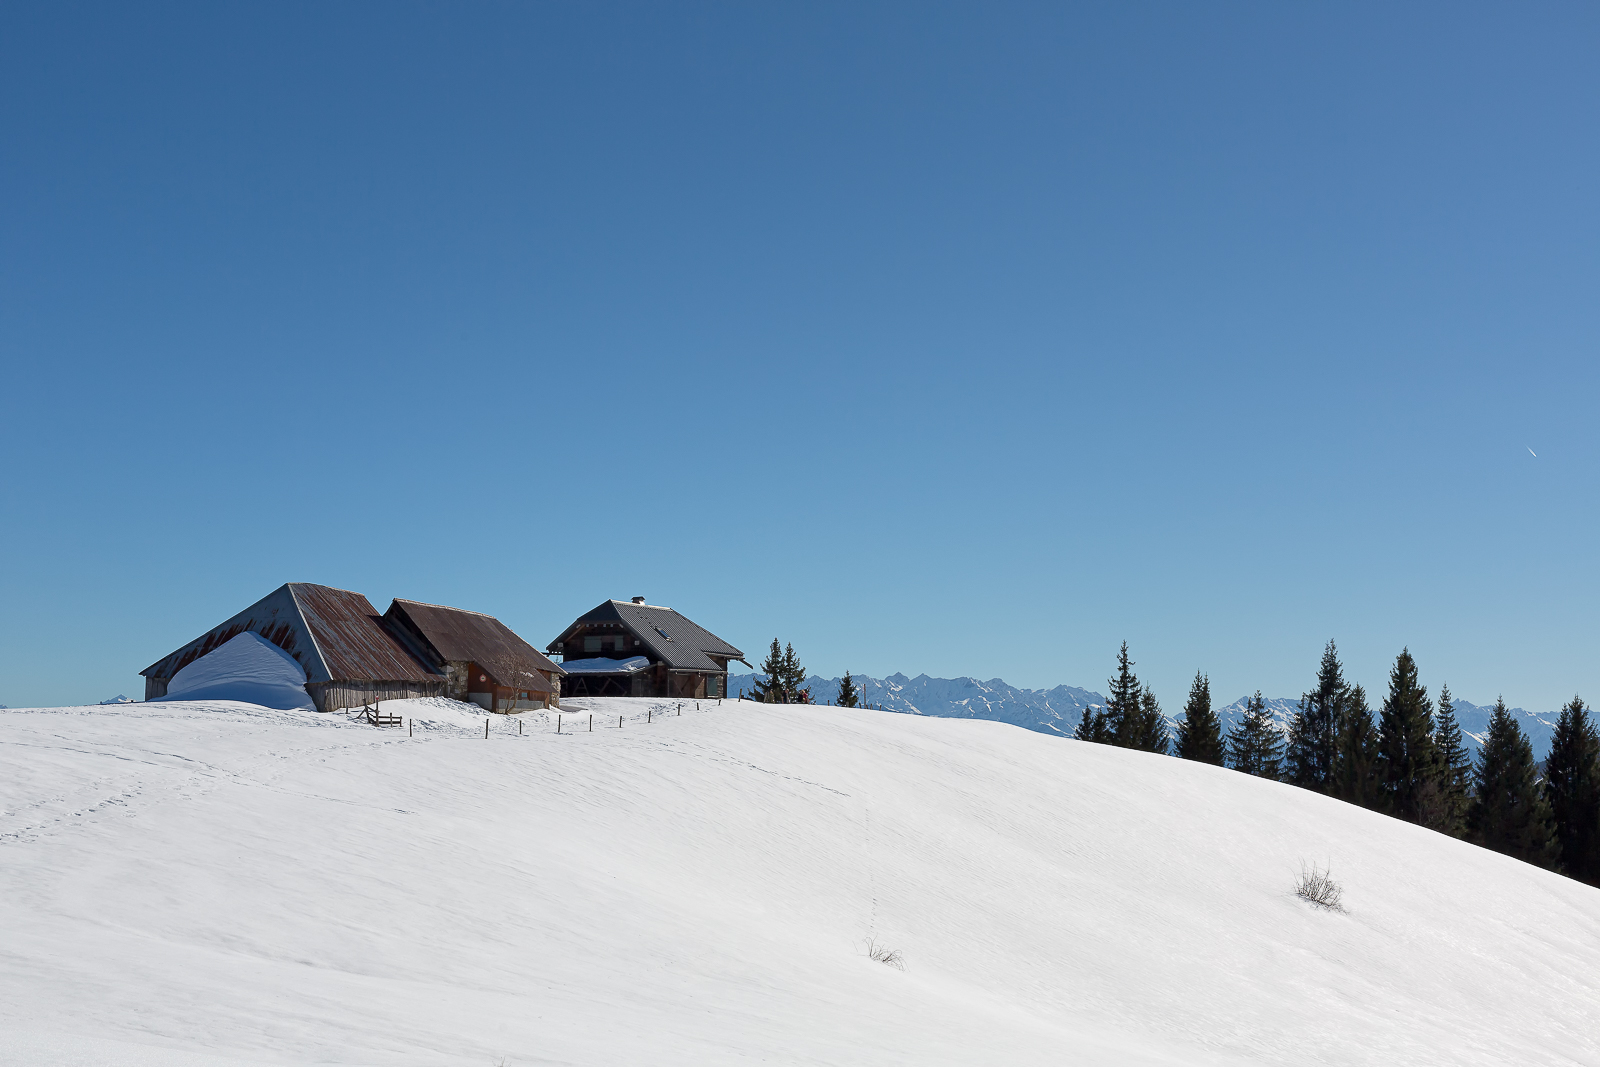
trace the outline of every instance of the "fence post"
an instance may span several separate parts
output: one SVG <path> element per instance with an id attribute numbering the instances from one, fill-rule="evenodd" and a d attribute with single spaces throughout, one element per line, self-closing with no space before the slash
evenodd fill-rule
<path id="1" fill-rule="evenodd" d="M 560 713 L 558 713 L 558 734 L 562 733 L 561 732 L 561 721 L 562 717 Z"/>
<path id="2" fill-rule="evenodd" d="M 592 712 L 589 716 L 589 732 L 592 732 L 593 721 L 593 717 Z"/>
<path id="3" fill-rule="evenodd" d="M 489 735 L 489 721 L 486 716 L 485 723 L 485 739 L 488 739 Z"/>
<path id="4" fill-rule="evenodd" d="M 648 725 L 651 721 L 653 713 L 653 707 L 647 709 L 647 723 Z"/>
<path id="5" fill-rule="evenodd" d="M 409 719 L 407 721 L 408 737 L 414 736 L 413 725 L 414 727 L 414 721 Z"/>

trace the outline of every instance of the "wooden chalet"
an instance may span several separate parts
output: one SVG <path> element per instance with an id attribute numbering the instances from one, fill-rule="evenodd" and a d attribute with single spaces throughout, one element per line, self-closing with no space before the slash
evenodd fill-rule
<path id="1" fill-rule="evenodd" d="M 392 631 L 397 634 L 417 658 L 444 677 L 444 694 L 453 699 L 473 702 L 494 713 L 558 707 L 565 671 L 491 615 L 395 598 L 383 619 Z"/>
<path id="2" fill-rule="evenodd" d="M 744 662 L 742 652 L 668 607 L 646 604 L 642 596 L 628 601 L 607 601 L 579 618 L 546 647 L 548 653 L 562 656 L 566 675 L 562 688 L 568 695 L 711 698 L 727 696 L 728 662 Z"/>
<path id="3" fill-rule="evenodd" d="M 168 684 L 181 669 L 249 630 L 285 651 L 306 673 L 305 689 L 319 711 L 358 707 L 378 700 L 443 695 L 444 678 L 418 660 L 389 629 L 363 594 L 309 583 L 288 583 L 248 608 L 143 670 L 146 701 L 165 697 Z"/>

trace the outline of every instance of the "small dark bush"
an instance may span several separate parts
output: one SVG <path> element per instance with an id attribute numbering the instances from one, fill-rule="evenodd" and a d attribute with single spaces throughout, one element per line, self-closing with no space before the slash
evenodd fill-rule
<path id="1" fill-rule="evenodd" d="M 902 954 L 897 950 L 890 949 L 878 942 L 873 938 L 868 938 L 866 942 L 866 950 L 869 958 L 903 971 L 906 970 Z"/>
<path id="2" fill-rule="evenodd" d="M 1313 905 L 1332 911 L 1343 912 L 1342 897 L 1342 887 L 1331 878 L 1330 867 L 1319 867 L 1314 864 L 1308 866 L 1303 864 L 1295 889 L 1296 895 Z"/>

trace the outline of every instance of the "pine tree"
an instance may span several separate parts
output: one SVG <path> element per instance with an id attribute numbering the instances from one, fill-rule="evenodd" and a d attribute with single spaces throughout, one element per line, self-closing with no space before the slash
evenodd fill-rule
<path id="1" fill-rule="evenodd" d="M 1555 836 L 1559 844 L 1563 870 L 1572 877 L 1600 887 L 1600 734 L 1579 696 L 1561 709 L 1546 765 L 1544 790 L 1552 815 Z"/>
<path id="2" fill-rule="evenodd" d="M 778 639 L 774 637 L 768 654 L 759 669 L 765 676 L 754 679 L 753 683 L 757 698 L 763 703 L 786 703 L 784 655 Z"/>
<path id="3" fill-rule="evenodd" d="M 1170 727 L 1153 692 L 1145 686 L 1140 695 L 1140 706 L 1128 747 L 1166 755 L 1170 746 Z"/>
<path id="4" fill-rule="evenodd" d="M 1228 756 L 1230 764 L 1236 769 L 1254 775 L 1275 780 L 1281 777 L 1281 759 L 1282 735 L 1266 709 L 1260 690 L 1248 701 L 1244 715 L 1228 736 Z"/>
<path id="5" fill-rule="evenodd" d="M 1468 818 L 1470 838 L 1484 846 L 1540 866 L 1554 867 L 1559 857 L 1559 846 L 1551 832 L 1549 807 L 1538 785 L 1537 768 L 1530 743 L 1501 699 L 1497 700 L 1475 770 L 1475 794 Z"/>
<path id="6" fill-rule="evenodd" d="M 1465 834 L 1466 814 L 1470 804 L 1472 785 L 1472 763 L 1454 713 L 1452 698 L 1447 684 L 1442 686 L 1438 699 L 1434 735 L 1434 742 L 1441 768 L 1439 787 L 1441 798 L 1441 818 L 1433 828 L 1456 837 Z"/>
<path id="7" fill-rule="evenodd" d="M 1381 810 L 1408 821 L 1422 822 L 1425 800 L 1436 799 L 1442 770 L 1433 741 L 1432 708 L 1424 688 L 1419 684 L 1416 664 L 1408 649 L 1403 649 L 1390 673 L 1389 693 L 1384 702 L 1378 726 L 1377 770 L 1381 785 Z"/>
<path id="8" fill-rule="evenodd" d="M 1303 695 L 1289 726 L 1285 755 L 1285 779 L 1291 783 L 1321 792 L 1333 793 L 1336 786 L 1339 733 L 1348 692 L 1334 641 L 1330 640 L 1325 648 L 1319 669 L 1316 689 Z"/>
<path id="9" fill-rule="evenodd" d="M 809 688 L 805 687 L 806 672 L 799 662 L 791 644 L 787 644 L 782 661 L 782 677 L 786 703 L 797 703 L 808 704 L 812 703 Z"/>
<path id="10" fill-rule="evenodd" d="M 1074 731 L 1074 739 L 1096 743 L 1108 743 L 1110 738 L 1104 709 L 1098 706 L 1085 706 L 1080 722 Z"/>
<path id="11" fill-rule="evenodd" d="M 1141 704 L 1141 687 L 1132 670 L 1133 662 L 1129 659 L 1127 644 L 1123 641 L 1118 657 L 1118 672 L 1116 677 L 1108 680 L 1109 695 L 1104 715 L 1104 731 L 1110 743 L 1122 747 L 1134 747 L 1133 742 L 1139 728 L 1139 716 Z"/>
<path id="12" fill-rule="evenodd" d="M 852 708 L 857 707 L 859 699 L 859 692 L 848 669 L 841 679 L 836 700 L 836 704 L 841 707 Z"/>
<path id="13" fill-rule="evenodd" d="M 1348 693 L 1340 732 L 1336 776 L 1335 795 L 1348 802 L 1369 808 L 1375 807 L 1379 802 L 1379 784 L 1376 773 L 1375 760 L 1378 734 L 1363 686 L 1354 685 Z"/>
<path id="14" fill-rule="evenodd" d="M 1208 677 L 1197 671 L 1184 710 L 1184 716 L 1177 726 L 1176 754 L 1182 758 L 1219 765 L 1224 762 L 1224 750 L 1220 720 L 1212 707 Z"/>

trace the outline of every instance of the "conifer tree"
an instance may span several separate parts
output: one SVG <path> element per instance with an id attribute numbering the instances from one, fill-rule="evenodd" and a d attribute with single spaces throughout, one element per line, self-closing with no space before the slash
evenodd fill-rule
<path id="1" fill-rule="evenodd" d="M 1248 702 L 1244 715 L 1230 732 L 1228 739 L 1228 756 L 1230 764 L 1236 769 L 1254 775 L 1275 780 L 1281 777 L 1281 761 L 1282 735 L 1267 710 L 1259 689 Z"/>
<path id="2" fill-rule="evenodd" d="M 1098 743 L 1108 743 L 1110 739 L 1104 709 L 1097 706 L 1085 706 L 1080 722 L 1073 732 L 1076 740 Z"/>
<path id="3" fill-rule="evenodd" d="M 1316 689 L 1303 695 L 1289 726 L 1285 755 L 1285 779 L 1291 783 L 1321 792 L 1332 793 L 1336 787 L 1339 733 L 1348 692 L 1334 641 L 1330 640 L 1325 648 L 1319 668 Z"/>
<path id="4" fill-rule="evenodd" d="M 1465 833 L 1467 811 L 1470 804 L 1472 787 L 1472 762 L 1454 713 L 1452 698 L 1447 684 L 1440 687 L 1435 721 L 1434 742 L 1440 764 L 1439 789 L 1440 799 L 1440 818 L 1432 828 L 1459 838 Z"/>
<path id="5" fill-rule="evenodd" d="M 1220 720 L 1212 706 L 1208 677 L 1197 671 L 1184 710 L 1184 716 L 1177 726 L 1176 754 L 1181 758 L 1221 765 L 1225 759 Z"/>
<path id="6" fill-rule="evenodd" d="M 1419 684 L 1416 664 L 1408 649 L 1403 649 L 1390 673 L 1389 694 L 1385 699 L 1379 719 L 1376 761 L 1382 796 L 1381 810 L 1408 821 L 1421 822 L 1424 799 L 1436 795 L 1441 768 L 1433 740 L 1432 708 L 1424 687 Z"/>
<path id="7" fill-rule="evenodd" d="M 1152 691 L 1146 685 L 1140 695 L 1140 704 L 1135 726 L 1128 747 L 1166 755 L 1170 745 L 1170 727 Z"/>
<path id="8" fill-rule="evenodd" d="M 1134 740 L 1139 730 L 1141 699 L 1141 687 L 1132 670 L 1133 662 L 1129 658 L 1127 645 L 1124 640 L 1118 655 L 1118 674 L 1108 681 L 1109 694 L 1104 716 L 1104 731 L 1109 742 L 1120 747 L 1134 747 Z"/>
<path id="9" fill-rule="evenodd" d="M 786 703 L 784 655 L 779 640 L 774 638 L 767 656 L 758 669 L 766 676 L 753 679 L 756 696 L 763 703 Z"/>
<path id="10" fill-rule="evenodd" d="M 1570 876 L 1600 887 L 1600 734 L 1579 696 L 1561 709 L 1546 765 L 1544 791 L 1552 814 L 1554 833 L 1559 845 L 1563 871 Z"/>
<path id="11" fill-rule="evenodd" d="M 782 680 L 785 696 L 784 702 L 808 704 L 812 703 L 809 688 L 805 687 L 806 672 L 799 662 L 791 644 L 786 645 L 782 660 Z"/>
<path id="12" fill-rule="evenodd" d="M 1339 741 L 1335 795 L 1348 802 L 1369 808 L 1377 807 L 1380 799 L 1375 762 L 1377 731 L 1363 686 L 1354 685 L 1347 695 Z"/>
<path id="13" fill-rule="evenodd" d="M 1475 794 L 1467 819 L 1471 839 L 1484 846 L 1540 866 L 1554 867 L 1559 857 L 1559 847 L 1551 832 L 1550 809 L 1538 785 L 1538 773 L 1531 745 L 1501 699 L 1497 700 L 1475 770 Z"/>
<path id="14" fill-rule="evenodd" d="M 841 679 L 836 700 L 837 706 L 851 708 L 856 708 L 859 700 L 859 692 L 848 669 Z"/>

